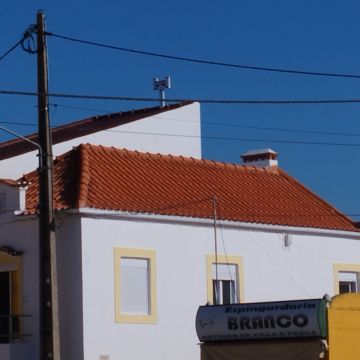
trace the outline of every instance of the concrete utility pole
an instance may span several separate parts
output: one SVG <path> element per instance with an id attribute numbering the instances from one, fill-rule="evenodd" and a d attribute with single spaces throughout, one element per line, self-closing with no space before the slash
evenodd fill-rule
<path id="1" fill-rule="evenodd" d="M 42 152 L 39 161 L 39 260 L 40 282 L 39 286 L 40 290 L 39 296 L 40 304 L 39 315 L 40 313 L 40 360 L 51 359 L 60 360 L 60 351 L 58 309 L 56 252 L 55 229 L 53 210 L 53 162 L 48 103 L 48 72 L 46 39 L 45 28 L 45 14 L 40 10 L 37 14 L 37 65 L 38 87 L 38 139 Z"/>

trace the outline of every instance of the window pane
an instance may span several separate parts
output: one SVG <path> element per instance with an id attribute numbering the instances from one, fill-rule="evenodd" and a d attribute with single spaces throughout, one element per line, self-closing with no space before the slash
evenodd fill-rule
<path id="1" fill-rule="evenodd" d="M 235 303 L 236 301 L 235 288 L 235 283 L 234 281 L 226 280 L 213 280 L 213 304 L 217 304 L 218 305 Z"/>
<path id="2" fill-rule="evenodd" d="M 222 303 L 225 304 L 229 304 L 232 302 L 231 295 L 231 281 L 222 281 L 223 299 Z"/>
<path id="3" fill-rule="evenodd" d="M 214 263 L 212 266 L 212 273 L 213 279 L 216 279 L 216 269 L 217 267 L 217 271 L 218 279 L 223 280 L 236 280 L 237 265 L 233 264 L 226 264 L 218 263 L 217 266 Z"/>
<path id="4" fill-rule="evenodd" d="M 347 281 L 356 282 L 357 280 L 357 272 L 352 272 L 340 271 L 338 275 L 340 281 Z"/>
<path id="5" fill-rule="evenodd" d="M 214 280 L 213 281 L 213 304 L 221 304 L 220 297 L 220 281 Z"/>
<path id="6" fill-rule="evenodd" d="M 345 271 L 341 271 L 338 273 L 339 283 L 339 292 L 342 293 L 354 293 L 358 291 L 358 278 L 359 274 L 356 272 Z"/>
<path id="7" fill-rule="evenodd" d="M 150 306 L 149 291 L 149 271 L 148 266 L 149 262 L 148 259 L 125 258 L 121 258 L 120 265 L 120 291 L 121 307 L 120 312 L 126 314 L 148 315 Z"/>
<path id="8" fill-rule="evenodd" d="M 356 283 L 354 282 L 344 281 L 340 281 L 339 284 L 339 290 L 340 294 L 347 293 L 355 293 L 356 291 Z"/>

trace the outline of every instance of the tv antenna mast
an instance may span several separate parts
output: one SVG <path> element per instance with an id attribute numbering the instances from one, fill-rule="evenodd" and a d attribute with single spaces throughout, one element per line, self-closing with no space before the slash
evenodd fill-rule
<path id="1" fill-rule="evenodd" d="M 159 91 L 160 101 L 160 106 L 163 107 L 165 106 L 165 89 L 170 89 L 171 87 L 171 81 L 170 76 L 166 76 L 164 80 L 159 80 L 158 78 L 154 78 L 153 81 L 153 89 Z"/>

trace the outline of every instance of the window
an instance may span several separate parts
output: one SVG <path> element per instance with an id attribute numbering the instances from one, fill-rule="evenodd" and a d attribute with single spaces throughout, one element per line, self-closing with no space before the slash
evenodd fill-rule
<path id="1" fill-rule="evenodd" d="M 154 323 L 156 320 L 156 266 L 155 251 L 151 250 L 120 248 L 115 248 L 115 314 L 116 322 L 139 323 Z"/>
<path id="2" fill-rule="evenodd" d="M 360 288 L 359 289 L 360 281 L 360 264 L 334 264 L 334 294 L 350 293 L 354 293 L 359 292 Z"/>
<path id="3" fill-rule="evenodd" d="M 357 287 L 358 281 L 358 274 L 355 272 L 340 272 L 338 273 L 339 281 L 339 292 L 340 294 L 345 293 L 353 293 L 358 292 L 358 285 Z"/>
<path id="4" fill-rule="evenodd" d="M 217 267 L 216 264 L 215 255 L 207 255 L 207 302 L 214 304 L 225 304 L 238 303 L 243 301 L 243 278 L 242 276 L 243 272 L 242 257 L 236 256 L 227 256 L 221 255 L 217 256 Z"/>

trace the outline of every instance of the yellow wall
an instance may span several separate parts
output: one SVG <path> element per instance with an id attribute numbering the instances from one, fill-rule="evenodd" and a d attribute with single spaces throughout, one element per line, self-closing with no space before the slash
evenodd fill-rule
<path id="1" fill-rule="evenodd" d="M 332 299 L 328 312 L 329 349 L 329 360 L 345 360 L 360 359 L 360 293 L 355 294 L 344 294 L 336 296 Z"/>

